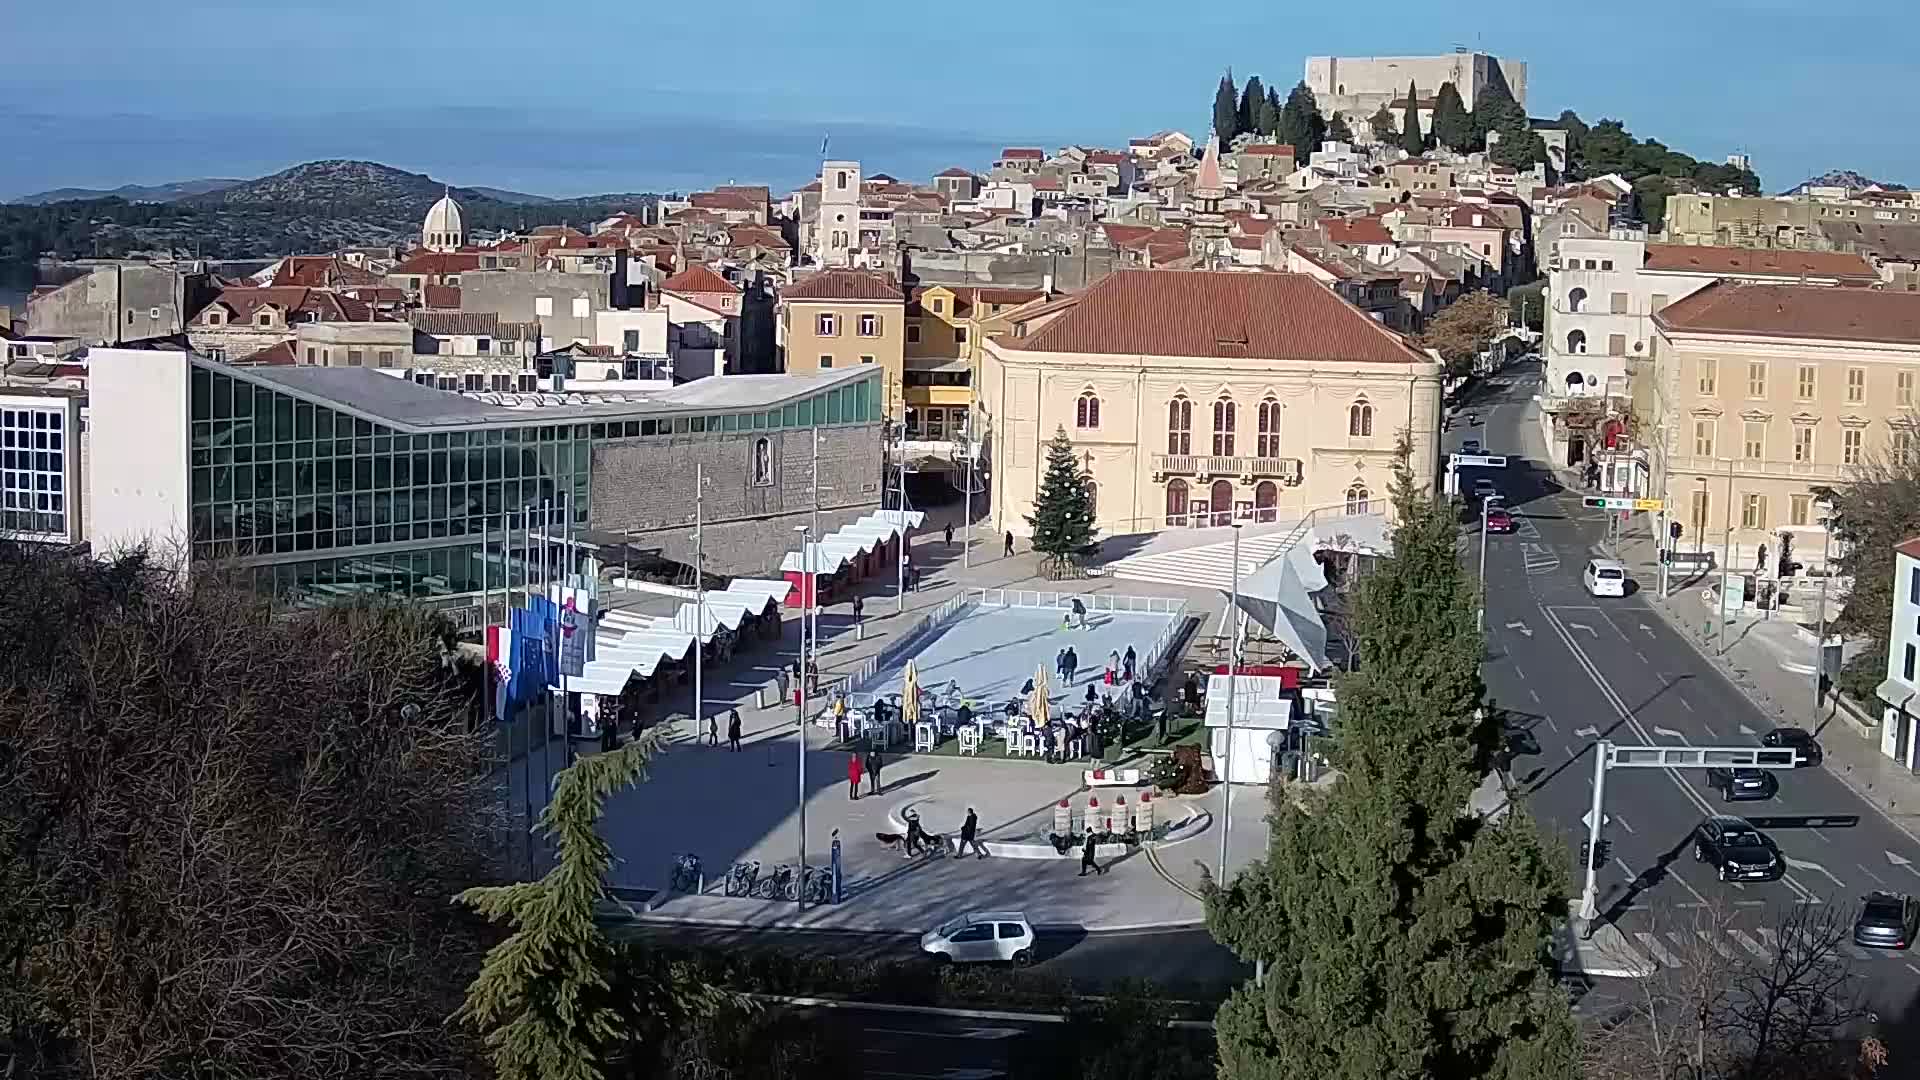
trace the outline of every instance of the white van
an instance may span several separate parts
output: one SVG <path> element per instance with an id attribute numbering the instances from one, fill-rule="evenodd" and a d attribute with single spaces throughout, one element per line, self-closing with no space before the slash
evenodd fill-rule
<path id="1" fill-rule="evenodd" d="M 1586 590 L 1592 597 L 1624 597 L 1626 593 L 1627 574 L 1624 564 L 1616 560 L 1595 558 L 1587 563 L 1583 578 Z"/>
<path id="2" fill-rule="evenodd" d="M 939 962 L 987 962 L 1002 961 L 1024 966 L 1033 961 L 1034 932 L 1024 913 L 1012 911 L 986 911 L 963 914 L 922 935 L 921 949 Z"/>

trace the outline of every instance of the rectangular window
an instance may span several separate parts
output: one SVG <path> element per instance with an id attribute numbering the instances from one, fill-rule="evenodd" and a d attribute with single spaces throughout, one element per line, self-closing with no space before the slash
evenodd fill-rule
<path id="1" fill-rule="evenodd" d="M 1789 524 L 1795 526 L 1804 526 L 1809 524 L 1811 500 L 1811 494 L 1795 494 L 1790 496 L 1790 517 Z"/>
<path id="2" fill-rule="evenodd" d="M 1712 358 L 1706 358 L 1699 361 L 1698 376 L 1698 393 L 1705 396 L 1713 396 L 1717 394 L 1717 361 Z"/>
<path id="3" fill-rule="evenodd" d="M 859 316 L 858 323 L 858 335 L 864 337 L 876 337 L 880 335 L 881 322 L 879 316 L 869 313 L 864 313 Z"/>
<path id="4" fill-rule="evenodd" d="M 918 344 L 921 340 L 920 326 L 916 325 L 909 325 L 906 330 L 906 341 L 910 344 Z"/>
<path id="5" fill-rule="evenodd" d="M 1856 465 L 1860 463 L 1862 452 L 1862 432 L 1858 429 L 1849 429 L 1843 432 L 1843 465 Z"/>
<path id="6" fill-rule="evenodd" d="M 956 327 L 954 333 L 954 343 L 963 345 L 967 343 L 968 339 L 968 329 L 965 327 Z"/>
<path id="7" fill-rule="evenodd" d="M 1814 428 L 1808 425 L 1801 425 L 1794 428 L 1793 460 L 1798 463 L 1810 463 L 1813 459 L 1813 450 Z"/>
<path id="8" fill-rule="evenodd" d="M 377 356 L 377 363 L 380 368 L 393 368 L 395 360 L 395 350 L 379 350 Z"/>
<path id="9" fill-rule="evenodd" d="M 1767 513 L 1767 499 L 1765 495 L 1757 494 L 1746 494 L 1743 501 L 1742 514 L 1742 527 L 1748 529 L 1763 529 L 1768 527 Z"/>
<path id="10" fill-rule="evenodd" d="M 316 351 L 314 347 L 309 346 L 306 350 L 306 362 L 309 364 L 313 364 L 315 360 Z"/>
<path id="11" fill-rule="evenodd" d="M 1910 574 L 1909 602 L 1915 605 L 1920 605 L 1920 567 L 1916 567 Z"/>
<path id="12" fill-rule="evenodd" d="M 862 364 L 873 364 L 876 358 L 872 355 L 863 355 L 859 358 Z"/>
<path id="13" fill-rule="evenodd" d="M 816 336 L 830 337 L 837 336 L 837 317 L 831 313 L 822 313 L 816 319 Z"/>
<path id="14" fill-rule="evenodd" d="M 1914 681 L 1916 664 L 1916 645 L 1909 643 L 1904 646 L 1903 673 L 1903 678 L 1910 683 Z"/>
<path id="15" fill-rule="evenodd" d="M 1866 374 L 1865 368 L 1853 367 L 1847 370 L 1847 387 L 1846 400 L 1850 403 L 1860 403 L 1864 401 L 1864 393 Z"/>
<path id="16" fill-rule="evenodd" d="M 463 376 L 464 389 L 469 392 L 479 392 L 485 388 L 485 375 L 478 373 L 470 373 Z"/>
<path id="17" fill-rule="evenodd" d="M 1912 370 L 1903 370 L 1897 373 L 1897 402 L 1904 407 L 1911 407 L 1914 403 L 1913 398 L 1914 376 Z"/>
<path id="18" fill-rule="evenodd" d="M 1892 459 L 1896 462 L 1904 464 L 1911 461 L 1913 454 L 1913 436 L 1911 431 L 1905 430 L 1896 430 L 1892 432 L 1890 446 Z"/>
<path id="19" fill-rule="evenodd" d="M 1704 458 L 1713 458 L 1715 450 L 1715 421 L 1709 420 L 1696 420 L 1694 426 L 1694 456 Z"/>
<path id="20" fill-rule="evenodd" d="M 638 352 L 640 348 L 639 331 L 635 329 L 628 329 L 623 331 L 623 351 L 629 353 Z"/>
<path id="21" fill-rule="evenodd" d="M 831 369 L 834 365 L 834 358 L 830 355 L 822 354 L 819 359 L 819 365 L 820 369 Z"/>
<path id="22" fill-rule="evenodd" d="M 1690 516 L 1692 528 L 1697 536 L 1704 535 L 1708 523 L 1710 508 L 1710 497 L 1708 492 L 1701 490 L 1692 493 Z"/>
<path id="23" fill-rule="evenodd" d="M 1611 292 L 1610 297 L 1610 314 L 1628 314 L 1629 303 L 1628 292 Z"/>
<path id="24" fill-rule="evenodd" d="M 492 343 L 490 338 L 484 337 L 480 337 L 476 339 L 476 352 L 483 355 L 492 353 Z"/>
<path id="25" fill-rule="evenodd" d="M 1626 336 L 1622 334 L 1610 334 L 1608 340 L 1608 356 L 1624 356 L 1626 352 Z"/>
<path id="26" fill-rule="evenodd" d="M 1657 313 L 1666 307 L 1670 298 L 1665 294 L 1653 294 L 1651 298 L 1651 313 Z"/>
<path id="27" fill-rule="evenodd" d="M 536 316 L 553 316 L 553 299 L 549 296 L 539 296 L 535 298 L 534 309 Z"/>
<path id="28" fill-rule="evenodd" d="M 349 366 L 359 367 L 364 365 L 364 352 L 361 350 L 348 350 L 347 361 Z"/>
<path id="29" fill-rule="evenodd" d="M 1797 368 L 1796 396 L 1799 400 L 1806 401 L 1814 400 L 1816 393 L 1816 365 L 1804 364 Z"/>
<path id="30" fill-rule="evenodd" d="M 1764 422 L 1748 421 L 1743 424 L 1743 456 L 1748 460 L 1760 460 L 1764 457 L 1765 430 L 1766 426 Z"/>
<path id="31" fill-rule="evenodd" d="M 591 303 L 589 298 L 583 297 L 576 297 L 572 299 L 571 310 L 574 318 L 586 318 L 591 316 Z"/>
<path id="32" fill-rule="evenodd" d="M 1747 366 L 1747 393 L 1749 398 L 1766 398 L 1766 386 L 1767 366 L 1765 362 L 1749 362 Z"/>

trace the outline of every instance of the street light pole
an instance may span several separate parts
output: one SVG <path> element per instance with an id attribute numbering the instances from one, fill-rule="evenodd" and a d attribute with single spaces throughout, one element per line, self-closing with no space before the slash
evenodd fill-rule
<path id="1" fill-rule="evenodd" d="M 1227 872 L 1228 845 L 1231 829 L 1231 765 L 1233 745 L 1241 630 L 1241 616 L 1238 608 L 1240 569 L 1240 546 L 1241 524 L 1233 523 L 1232 571 L 1229 615 L 1232 621 L 1228 660 L 1228 681 L 1226 739 L 1221 768 L 1222 812 L 1222 827 L 1217 880 L 1224 884 Z"/>
<path id="2" fill-rule="evenodd" d="M 1829 568 L 1831 534 L 1835 524 L 1832 503 L 1822 499 L 1821 508 L 1824 512 L 1822 520 L 1823 534 L 1820 593 L 1815 647 L 1814 698 L 1815 720 L 1823 704 L 1825 677 L 1825 653 L 1826 623 L 1825 610 L 1830 573 Z"/>
<path id="3" fill-rule="evenodd" d="M 1728 458 L 1726 505 L 1724 512 L 1724 527 L 1720 593 L 1719 598 L 1720 609 L 1715 618 L 1717 652 L 1723 655 L 1726 651 L 1726 633 L 1728 594 L 1730 585 L 1732 521 L 1734 463 L 1732 458 Z"/>
<path id="4" fill-rule="evenodd" d="M 1493 497 L 1485 494 L 1481 499 L 1479 569 L 1479 594 L 1476 612 L 1476 631 L 1484 634 L 1484 629 L 1487 589 L 1486 585 L 1487 529 L 1487 513 Z"/>
<path id="5" fill-rule="evenodd" d="M 903 425 L 899 442 L 899 504 L 898 508 L 901 542 L 901 556 L 897 568 L 897 610 L 904 614 L 905 606 L 904 594 L 908 552 L 908 534 L 905 517 L 907 511 L 906 472 L 905 430 Z"/>
<path id="6" fill-rule="evenodd" d="M 704 717 L 703 679 L 705 626 L 703 541 L 702 532 L 704 475 L 703 465 L 696 463 L 695 484 L 696 490 L 694 532 L 694 564 L 696 583 L 696 612 L 694 680 L 693 691 L 693 737 L 697 743 L 701 734 Z"/>
<path id="7" fill-rule="evenodd" d="M 974 470 L 975 460 L 975 447 L 972 414 L 969 406 L 966 423 L 965 436 L 965 445 L 967 456 L 967 474 L 965 498 L 963 552 L 963 568 L 970 568 L 971 537 L 972 529 L 971 505 L 975 476 Z"/>
<path id="8" fill-rule="evenodd" d="M 807 860 L 806 845 L 806 810 L 807 796 L 806 775 L 808 679 L 812 669 L 808 662 L 806 609 L 810 605 L 818 583 L 814 570 L 816 561 L 811 526 L 801 526 L 796 529 L 802 536 L 803 606 L 799 655 L 799 674 L 797 694 L 797 822 L 798 872 L 796 896 L 800 905 L 804 905 Z"/>
<path id="9" fill-rule="evenodd" d="M 818 613 L 818 586 L 817 577 L 809 577 L 809 589 L 802 595 L 805 602 L 802 613 L 803 631 L 810 622 L 811 652 L 808 667 L 817 670 L 819 642 Z M 808 531 L 810 537 L 816 542 L 821 535 L 819 516 L 818 454 L 820 439 L 820 434 L 817 427 L 812 431 L 810 472 L 811 482 L 811 516 Z M 803 567 L 807 564 L 803 554 Z M 803 641 L 808 638 L 803 632 Z"/>

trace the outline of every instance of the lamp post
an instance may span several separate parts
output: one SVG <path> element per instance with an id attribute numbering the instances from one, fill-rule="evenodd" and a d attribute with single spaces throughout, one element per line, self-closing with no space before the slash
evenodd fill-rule
<path id="1" fill-rule="evenodd" d="M 1232 624 L 1228 657 L 1228 680 L 1226 740 L 1221 766 L 1222 826 L 1217 881 L 1226 882 L 1228 846 L 1231 829 L 1231 767 L 1242 620 L 1238 608 L 1240 569 L 1240 546 L 1241 524 L 1233 522 L 1232 572 L 1229 614 Z"/>
<path id="2" fill-rule="evenodd" d="M 1826 661 L 1825 645 L 1826 633 L 1826 615 L 1825 611 L 1830 573 L 1829 567 L 1831 534 L 1839 520 L 1831 498 L 1822 497 L 1816 505 L 1822 513 L 1823 534 L 1820 590 L 1815 647 L 1814 693 L 1813 697 L 1816 723 L 1818 714 L 1823 705 Z"/>
<path id="3" fill-rule="evenodd" d="M 806 805 L 807 799 L 805 754 L 807 750 L 806 712 L 807 708 L 809 667 L 807 651 L 807 611 L 811 606 L 817 581 L 814 571 L 815 557 L 811 526 L 799 526 L 794 528 L 802 537 L 803 605 L 799 654 L 799 683 L 796 696 L 798 719 L 798 739 L 797 760 L 798 882 L 800 886 L 796 891 L 799 905 L 804 906 L 807 861 L 806 844 Z"/>
<path id="4" fill-rule="evenodd" d="M 1723 655 L 1727 649 L 1726 634 L 1728 592 L 1730 585 L 1732 522 L 1734 463 L 1733 458 L 1727 458 L 1727 481 L 1721 574 L 1721 584 L 1719 601 L 1721 609 L 1716 615 L 1716 650 Z"/>
<path id="5" fill-rule="evenodd" d="M 1487 530 L 1487 513 L 1495 496 L 1491 495 L 1481 495 L 1479 567 L 1479 590 L 1478 605 L 1476 609 L 1476 632 L 1484 633 L 1487 588 L 1486 584 Z"/>

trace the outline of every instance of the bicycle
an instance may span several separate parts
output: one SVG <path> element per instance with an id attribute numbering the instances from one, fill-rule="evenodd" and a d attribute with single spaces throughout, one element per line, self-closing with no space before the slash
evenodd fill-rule
<path id="1" fill-rule="evenodd" d="M 699 857 L 691 853 L 676 856 L 670 876 L 669 891 L 696 893 L 701 891 L 702 881 L 702 869 Z"/>
<path id="2" fill-rule="evenodd" d="M 824 904 L 832 901 L 832 876 L 830 871 L 823 868 L 808 868 L 802 892 L 806 902 L 813 904 Z"/>
<path id="3" fill-rule="evenodd" d="M 751 896 L 760 873 L 760 863 L 756 860 L 738 862 L 730 868 L 724 884 L 724 895 L 731 897 L 740 897 Z"/>
<path id="4" fill-rule="evenodd" d="M 791 899 L 789 893 L 793 886 L 794 868 L 785 864 L 775 866 L 765 877 L 760 878 L 755 887 L 754 895 L 759 898 L 771 900 L 784 898 Z"/>

